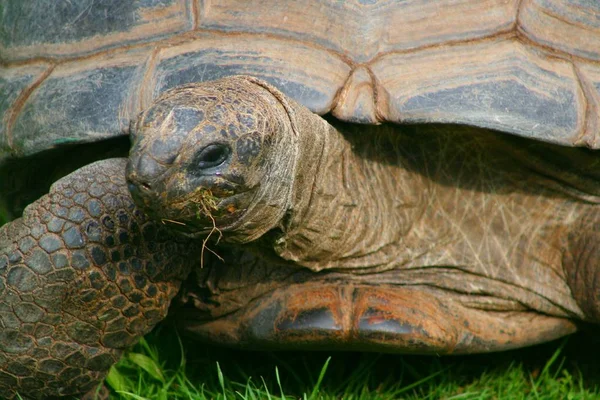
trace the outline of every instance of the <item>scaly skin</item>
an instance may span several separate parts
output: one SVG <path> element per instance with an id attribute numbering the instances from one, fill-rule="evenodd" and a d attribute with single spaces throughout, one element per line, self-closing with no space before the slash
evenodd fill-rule
<path id="1" fill-rule="evenodd" d="M 230 258 L 225 250 L 226 263 L 200 273 L 199 289 L 189 291 L 201 323 L 185 321 L 191 331 L 212 340 L 245 345 L 358 348 L 427 353 L 475 352 L 507 349 L 552 339 L 576 330 L 574 320 L 598 321 L 598 285 L 587 277 L 598 274 L 597 258 L 586 254 L 597 254 L 600 193 L 599 159 L 593 152 L 539 144 L 486 131 L 460 127 L 402 129 L 390 127 L 343 127 L 344 134 L 264 82 L 248 77 L 230 77 L 218 81 L 188 86 L 168 92 L 139 118 L 127 173 L 135 200 L 150 214 L 170 220 L 187 236 L 199 236 L 217 228 L 226 243 L 239 246 L 242 256 Z"/>
<path id="2" fill-rule="evenodd" d="M 125 159 L 109 159 L 89 165 L 57 181 L 51 188 L 49 193 L 27 207 L 22 217 L 0 228 L 0 397 L 11 399 L 18 393 L 27 399 L 80 394 L 91 389 L 104 377 L 111 365 L 117 361 L 123 349 L 133 344 L 165 316 L 171 300 L 194 262 L 193 251 L 185 241 L 169 236 L 161 225 L 151 221 L 134 206 L 124 180 Z"/>

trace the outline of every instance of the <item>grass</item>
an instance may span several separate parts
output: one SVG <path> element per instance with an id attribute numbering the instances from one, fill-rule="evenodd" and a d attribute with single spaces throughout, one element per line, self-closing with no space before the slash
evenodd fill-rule
<path id="1" fill-rule="evenodd" d="M 600 399 L 600 363 L 596 362 L 600 344 L 593 336 L 584 333 L 552 343 L 515 351 L 483 355 L 444 357 L 405 356 L 362 353 L 350 353 L 244 352 L 180 340 L 174 328 L 165 325 L 149 335 L 123 357 L 120 363 L 112 369 L 107 381 L 117 399 L 318 399 Z"/>

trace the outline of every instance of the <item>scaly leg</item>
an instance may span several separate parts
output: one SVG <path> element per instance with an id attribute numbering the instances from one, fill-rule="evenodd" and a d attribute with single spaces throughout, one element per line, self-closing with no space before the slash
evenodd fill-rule
<path id="1" fill-rule="evenodd" d="M 111 365 L 117 361 L 123 349 L 133 344 L 166 315 L 170 302 L 195 261 L 188 243 L 168 235 L 160 225 L 147 219 L 133 204 L 125 183 L 125 159 L 110 159 L 89 165 L 57 181 L 46 195 L 26 208 L 22 217 L 0 228 L 0 398 L 15 398 L 17 393 L 26 398 L 42 398 L 83 393 L 91 389 L 104 377 Z"/>

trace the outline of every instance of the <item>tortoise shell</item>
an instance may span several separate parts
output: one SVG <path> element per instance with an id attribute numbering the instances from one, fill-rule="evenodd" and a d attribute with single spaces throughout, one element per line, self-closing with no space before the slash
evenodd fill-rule
<path id="1" fill-rule="evenodd" d="M 165 90 L 189 82 L 211 80 L 234 74 L 254 75 L 269 82 L 318 114 L 331 113 L 342 120 L 364 123 L 454 123 L 484 127 L 567 146 L 600 147 L 600 3 L 594 0 L 446 0 L 433 2 L 422 0 L 396 1 L 358 0 L 341 2 L 255 1 L 138 0 L 123 2 L 116 0 L 84 0 L 75 2 L 48 2 L 44 7 L 33 1 L 7 2 L 0 12 L 0 119 L 0 160 L 21 157 L 69 143 L 92 142 L 128 133 L 128 122 Z"/>

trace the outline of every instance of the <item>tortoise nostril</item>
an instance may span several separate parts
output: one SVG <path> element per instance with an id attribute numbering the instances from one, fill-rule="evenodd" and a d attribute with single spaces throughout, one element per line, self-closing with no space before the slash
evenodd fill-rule
<path id="1" fill-rule="evenodd" d="M 164 172 L 165 168 L 161 165 L 149 154 L 142 154 L 139 158 L 136 165 L 135 172 L 138 178 L 142 184 L 152 180 L 159 176 Z"/>

